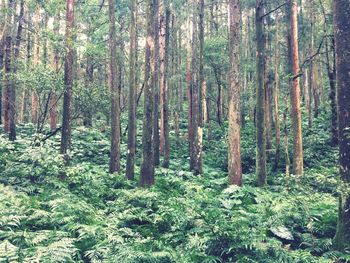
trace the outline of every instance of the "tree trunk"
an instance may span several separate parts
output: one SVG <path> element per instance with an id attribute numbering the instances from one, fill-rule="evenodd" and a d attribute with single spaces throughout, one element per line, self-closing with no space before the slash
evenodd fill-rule
<path id="1" fill-rule="evenodd" d="M 5 51 L 4 47 L 5 41 L 2 39 L 0 39 L 0 126 L 2 123 L 2 113 L 3 99 L 2 95 L 3 91 L 3 75 L 4 59 Z"/>
<path id="2" fill-rule="evenodd" d="M 257 181 L 259 186 L 264 186 L 266 183 L 266 145 L 265 112 L 265 81 L 264 77 L 265 67 L 265 38 L 263 26 L 263 20 L 262 16 L 264 12 L 263 0 L 256 0 L 256 28 L 257 50 L 257 80 L 256 103 L 256 138 L 257 142 L 256 161 L 256 167 Z"/>
<path id="3" fill-rule="evenodd" d="M 169 112 L 168 89 L 168 60 L 169 38 L 169 26 L 170 10 L 167 8 L 165 8 L 165 4 L 163 0 L 162 0 L 160 4 L 160 25 L 159 23 L 160 33 L 159 45 L 160 55 L 160 118 L 160 152 L 164 157 L 163 167 L 169 167 L 169 155 L 170 151 L 169 136 Z"/>
<path id="4" fill-rule="evenodd" d="M 5 27 L 3 31 L 4 57 L 4 81 L 3 100 L 4 122 L 4 131 L 9 134 L 10 130 L 10 117 L 11 107 L 10 103 L 11 97 L 11 91 L 13 83 L 12 76 L 11 77 L 12 71 L 12 67 L 13 61 L 12 51 L 13 41 L 12 36 L 15 24 L 13 24 L 12 19 L 14 17 L 16 8 L 15 2 L 12 0 L 8 0 L 8 10 L 5 23 Z"/>
<path id="5" fill-rule="evenodd" d="M 146 29 L 147 33 L 145 51 L 145 55 L 144 100 L 144 111 L 142 137 L 142 146 L 143 150 L 142 155 L 143 156 L 142 161 L 140 177 L 140 186 L 149 186 L 154 184 L 154 157 L 152 137 L 153 129 L 153 122 L 158 120 L 153 120 L 154 112 L 154 90 L 157 79 L 157 75 L 158 73 L 156 68 L 157 64 L 157 57 L 155 53 L 156 49 L 156 34 L 158 34 L 158 8 L 159 10 L 158 0 L 147 0 L 146 5 L 147 6 L 146 13 Z"/>
<path id="6" fill-rule="evenodd" d="M 239 71 L 239 55 L 240 13 L 239 0 L 229 0 L 229 48 L 230 62 L 229 85 L 229 105 L 228 116 L 229 125 L 228 136 L 228 164 L 229 184 L 242 185 L 242 169 L 241 165 L 240 142 L 240 94 Z"/>
<path id="7" fill-rule="evenodd" d="M 291 45 L 292 71 L 293 75 L 292 80 L 291 98 L 292 104 L 292 116 L 293 138 L 293 175 L 301 175 L 303 172 L 303 162 L 302 139 L 301 121 L 300 100 L 300 88 L 299 77 L 298 75 L 300 70 L 299 67 L 299 62 L 298 35 L 298 24 L 297 20 L 298 10 L 297 2 L 293 0 L 290 5 L 291 10 L 290 23 Z"/>
<path id="8" fill-rule="evenodd" d="M 50 108 L 50 130 L 52 131 L 56 130 L 57 126 L 57 98 L 56 94 L 54 90 L 51 91 Z M 54 58 L 53 65 L 55 73 L 58 74 L 59 72 L 59 51 L 56 47 L 54 50 Z M 57 35 L 59 34 L 60 21 L 60 17 L 61 16 L 57 15 L 54 20 L 54 34 Z"/>
<path id="9" fill-rule="evenodd" d="M 334 20 L 335 36 L 336 58 L 337 85 L 338 93 L 338 106 L 339 128 L 339 150 L 340 154 L 339 161 L 341 179 L 343 183 L 343 187 L 340 194 L 339 203 L 339 209 L 337 229 L 334 241 L 335 248 L 343 251 L 350 246 L 350 196 L 349 192 L 350 174 L 350 92 L 350 48 L 349 44 L 350 40 L 350 22 L 349 18 L 350 10 L 350 2 L 347 0 L 334 0 Z"/>
<path id="10" fill-rule="evenodd" d="M 92 92 L 91 90 L 93 85 L 94 79 L 94 65 L 92 61 L 91 55 L 88 54 L 86 60 L 85 79 L 85 84 L 86 88 L 90 91 L 87 92 Z M 83 110 L 83 125 L 86 127 L 92 127 L 93 110 L 90 105 L 86 105 L 86 106 Z"/>
<path id="11" fill-rule="evenodd" d="M 192 11 L 193 9 L 192 17 L 192 42 L 191 49 L 192 53 L 191 60 L 191 111 L 191 126 L 192 136 L 190 139 L 190 169 L 196 174 L 201 174 L 201 155 L 200 151 L 201 145 L 199 144 L 201 133 L 199 123 L 199 102 L 198 81 L 197 48 L 197 16 L 198 0 L 192 0 Z"/>
<path id="12" fill-rule="evenodd" d="M 276 27 L 276 33 L 275 54 L 275 66 L 274 89 L 273 94 L 274 104 L 275 124 L 275 128 L 276 150 L 274 164 L 273 171 L 277 171 L 279 163 L 280 157 L 280 144 L 281 136 L 280 127 L 279 106 L 279 85 L 280 81 L 279 76 L 279 62 L 280 64 L 279 55 L 279 50 L 278 41 L 279 33 L 278 35 L 279 29 L 278 31 L 279 27 L 278 24 L 279 20 L 277 16 Z"/>
<path id="13" fill-rule="evenodd" d="M 32 90 L 31 99 L 31 121 L 34 126 L 37 127 L 38 123 L 38 95 L 35 89 Z M 38 65 L 39 61 L 40 43 L 39 44 L 40 41 L 38 32 L 35 32 L 33 44 L 33 50 L 34 48 L 33 55 L 33 65 L 34 67 Z M 39 29 L 40 10 L 41 9 L 37 8 L 35 14 L 35 21 L 34 23 L 36 31 L 40 30 Z"/>
<path id="14" fill-rule="evenodd" d="M 157 9 L 155 14 L 154 23 L 154 43 L 155 47 L 154 52 L 154 58 L 155 63 L 154 76 L 154 85 L 154 91 L 153 118 L 153 153 L 154 155 L 153 160 L 155 166 L 159 166 L 160 162 L 160 148 L 159 115 L 159 104 L 160 100 L 159 81 L 159 70 L 160 66 L 159 55 L 159 36 L 159 10 L 160 6 L 159 5 L 159 0 L 157 0 Z"/>
<path id="15" fill-rule="evenodd" d="M 20 11 L 18 19 L 18 24 L 15 43 L 14 48 L 13 70 L 13 75 L 15 75 L 17 71 L 17 67 L 20 49 L 21 38 L 22 34 L 23 27 L 24 5 L 24 0 L 21 0 L 20 5 Z M 10 129 L 9 138 L 12 142 L 16 140 L 16 89 L 14 80 L 11 80 L 10 101 Z"/>
<path id="16" fill-rule="evenodd" d="M 71 141 L 71 102 L 72 98 L 73 78 L 73 59 L 74 61 L 73 52 L 73 44 L 74 16 L 74 0 L 67 0 L 66 19 L 66 27 L 65 38 L 66 42 L 67 52 L 65 60 L 64 73 L 64 83 L 65 87 L 63 103 L 63 111 L 62 128 L 61 143 L 60 152 L 65 156 L 66 164 L 69 164 L 69 158 L 67 153 L 70 147 Z"/>
<path id="17" fill-rule="evenodd" d="M 135 72 L 136 66 L 136 45 L 137 39 L 136 24 L 137 0 L 132 0 L 130 4 L 130 41 L 129 64 L 129 82 L 128 105 L 128 149 L 127 156 L 126 175 L 127 179 L 132 180 L 134 179 L 134 165 L 136 142 L 136 97 L 135 93 L 136 87 L 136 76 Z"/>
<path id="18" fill-rule="evenodd" d="M 111 139 L 110 156 L 109 171 L 110 173 L 119 172 L 120 168 L 120 104 L 119 106 L 120 100 L 119 93 L 117 68 L 116 39 L 115 13 L 115 0 L 109 0 L 109 60 L 109 71 L 110 69 L 109 81 L 111 96 Z"/>

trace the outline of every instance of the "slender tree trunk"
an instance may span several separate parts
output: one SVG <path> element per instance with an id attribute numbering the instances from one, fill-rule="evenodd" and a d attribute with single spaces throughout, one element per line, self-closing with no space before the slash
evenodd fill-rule
<path id="1" fill-rule="evenodd" d="M 289 134 L 287 124 L 287 116 L 289 112 L 288 105 L 288 97 L 285 98 L 285 103 L 286 107 L 284 112 L 283 115 L 284 136 L 285 156 L 286 162 L 285 167 L 285 171 L 287 178 L 290 174 L 290 166 L 289 147 L 289 137 L 288 139 Z"/>
<path id="2" fill-rule="evenodd" d="M 337 88 L 338 90 L 338 105 L 339 127 L 339 145 L 340 159 L 339 157 L 340 174 L 343 185 L 340 195 L 339 202 L 339 209 L 337 229 L 334 244 L 336 249 L 344 251 L 345 249 L 350 247 L 350 196 L 349 192 L 350 174 L 350 91 L 350 48 L 349 44 L 350 40 L 350 22 L 349 18 L 350 10 L 350 2 L 347 0 L 334 0 L 334 23 L 336 55 Z"/>
<path id="3" fill-rule="evenodd" d="M 170 152 L 169 135 L 169 112 L 168 89 L 168 60 L 169 38 L 169 28 L 170 10 L 163 5 L 165 5 L 164 1 L 161 1 L 160 8 L 160 42 L 159 40 L 160 48 L 160 107 L 161 111 L 160 118 L 160 153 L 164 155 L 163 167 L 169 167 Z"/>
<path id="4" fill-rule="evenodd" d="M 228 140 L 228 164 L 229 184 L 242 185 L 242 169 L 241 165 L 240 142 L 240 94 L 239 71 L 239 63 L 240 19 L 240 11 L 239 0 L 229 0 L 228 8 L 229 10 L 229 48 L 230 62 L 229 85 L 229 104 L 228 119 L 229 123 Z"/>
<path id="5" fill-rule="evenodd" d="M 199 139 L 200 134 L 199 117 L 199 109 L 198 74 L 197 55 L 198 57 L 197 46 L 197 18 L 198 0 L 193 0 L 192 3 L 193 12 L 192 23 L 192 44 L 191 48 L 192 53 L 191 60 L 191 103 L 192 107 L 191 114 L 192 112 L 191 121 L 191 125 L 192 137 L 190 143 L 190 169 L 194 171 L 195 175 L 201 173 L 201 158 Z"/>
<path id="6" fill-rule="evenodd" d="M 88 54 L 86 60 L 85 79 L 85 85 L 89 90 L 90 93 L 91 91 L 94 80 L 94 64 L 93 64 L 91 55 Z M 86 127 L 92 127 L 93 110 L 90 105 L 86 105 L 86 107 L 83 111 L 83 125 Z"/>
<path id="7" fill-rule="evenodd" d="M 272 147 L 272 105 L 271 101 L 272 95 L 272 83 L 271 79 L 270 74 L 266 72 L 267 73 L 266 80 L 267 78 L 265 89 L 265 109 L 266 117 L 265 115 L 266 133 L 266 149 L 271 151 Z"/>
<path id="8" fill-rule="evenodd" d="M 199 77 L 198 82 L 199 85 L 198 90 L 198 127 L 197 152 L 197 173 L 202 173 L 202 160 L 203 150 L 202 152 L 203 144 L 203 138 L 204 118 L 204 114 L 203 110 L 206 105 L 204 102 L 205 96 L 204 97 L 206 87 L 204 73 L 204 15 L 204 0 L 199 0 L 199 36 L 198 34 L 199 42 L 199 62 L 198 73 Z"/>
<path id="9" fill-rule="evenodd" d="M 281 136 L 280 127 L 279 106 L 279 81 L 280 83 L 279 74 L 279 55 L 278 36 L 279 38 L 278 31 L 279 28 L 278 25 L 279 20 L 277 16 L 276 27 L 276 33 L 275 54 L 275 75 L 274 88 L 275 88 L 273 92 L 274 103 L 275 123 L 275 132 L 276 146 L 276 150 L 273 171 L 277 171 L 279 163 L 280 157 L 280 144 Z"/>
<path id="10" fill-rule="evenodd" d="M 2 118 L 3 96 L 2 97 L 3 91 L 3 74 L 4 62 L 5 48 L 4 50 L 5 43 L 5 39 L 0 39 L 0 126 L 2 123 Z"/>
<path id="11" fill-rule="evenodd" d="M 6 133 L 10 133 L 10 125 L 11 91 L 13 83 L 12 76 L 11 77 L 12 71 L 13 60 L 12 51 L 13 41 L 12 37 L 14 28 L 15 26 L 13 22 L 13 18 L 15 15 L 16 6 L 14 0 L 9 0 L 7 4 L 8 10 L 5 23 L 5 27 L 3 31 L 4 55 L 4 80 L 3 101 L 4 123 L 4 130 Z"/>
<path id="12" fill-rule="evenodd" d="M 64 81 L 65 87 L 63 103 L 63 111 L 62 128 L 61 143 L 60 152 L 65 156 L 66 164 L 69 164 L 69 158 L 67 153 L 70 147 L 71 141 L 71 106 L 73 83 L 73 62 L 74 58 L 73 51 L 73 42 L 74 12 L 74 0 L 67 0 L 66 18 L 66 29 L 65 36 L 67 48 L 67 52 L 65 60 L 64 73 Z"/>
<path id="13" fill-rule="evenodd" d="M 155 166 L 159 166 L 160 162 L 160 140 L 159 113 L 160 93 L 159 80 L 160 58 L 160 54 L 159 50 L 160 46 L 159 33 L 159 27 L 160 23 L 159 18 L 159 13 L 160 8 L 159 4 L 159 0 L 157 3 L 154 23 L 154 42 L 155 46 L 154 53 L 154 57 L 152 58 L 155 62 L 154 78 L 154 82 L 154 86 L 153 121 L 153 153 L 154 155 L 153 160 Z"/>
<path id="14" fill-rule="evenodd" d="M 137 0 L 132 0 L 130 4 L 130 41 L 129 64 L 129 83 L 128 106 L 128 149 L 127 156 L 126 175 L 127 179 L 132 180 L 134 179 L 134 165 L 136 142 L 136 97 L 135 93 L 136 87 L 136 76 L 135 72 L 136 66 L 136 45 L 137 39 L 136 24 Z"/>
<path id="15" fill-rule="evenodd" d="M 191 38 L 192 40 L 191 31 L 191 21 L 190 17 L 188 17 L 187 24 L 187 42 L 186 49 L 187 53 L 186 62 L 186 74 L 187 90 L 188 110 L 188 116 L 187 120 L 188 130 L 188 136 L 190 159 L 192 159 L 191 154 L 192 154 L 191 147 L 191 141 L 193 140 L 192 135 L 193 134 L 192 127 L 192 107 L 193 109 L 192 100 L 192 89 L 191 68 Z"/>
<path id="16" fill-rule="evenodd" d="M 54 90 L 51 91 L 50 108 L 50 130 L 52 131 L 56 130 L 57 126 L 57 98 L 56 94 Z M 55 73 L 58 74 L 59 72 L 59 51 L 56 47 L 54 50 L 54 58 L 53 65 Z M 60 17 L 58 14 L 55 18 L 54 23 L 54 34 L 57 35 L 59 34 L 60 21 Z"/>
<path id="17" fill-rule="evenodd" d="M 161 155 L 164 155 L 164 103 L 165 91 L 165 87 L 167 83 L 166 74 L 167 67 L 166 62 L 166 57 L 167 53 L 166 46 L 166 40 L 167 30 L 165 10 L 165 4 L 164 0 L 160 0 L 159 3 L 159 75 L 160 105 L 160 124 L 159 147 L 159 151 Z"/>
<path id="18" fill-rule="evenodd" d="M 33 66 L 35 67 L 38 65 L 39 61 L 40 44 L 38 43 L 40 42 L 38 30 L 39 30 L 40 10 L 41 9 L 37 8 L 35 14 L 35 19 L 34 24 L 33 22 L 36 31 L 34 36 L 33 45 L 33 50 L 34 48 L 33 55 Z M 38 95 L 36 89 L 32 89 L 31 100 L 31 121 L 34 126 L 37 127 L 38 121 Z"/>
<path id="19" fill-rule="evenodd" d="M 20 5 L 20 11 L 18 19 L 18 24 L 15 43 L 14 48 L 13 70 L 13 75 L 15 75 L 17 71 L 17 67 L 20 49 L 21 38 L 22 34 L 23 27 L 24 5 L 24 0 L 21 0 Z M 11 80 L 10 101 L 10 129 L 9 138 L 12 142 L 16 140 L 16 89 L 14 80 Z"/>
<path id="20" fill-rule="evenodd" d="M 179 120 L 180 114 L 180 105 L 178 104 L 182 103 L 180 98 L 181 94 L 180 89 L 181 81 L 179 80 L 175 80 L 174 83 L 173 88 L 175 92 L 174 104 L 174 110 L 175 128 L 174 126 L 175 131 L 176 143 L 178 144 L 180 140 Z M 180 78 L 180 72 L 179 68 L 180 55 L 178 44 L 178 36 L 177 22 L 174 12 L 172 15 L 173 42 L 174 55 L 173 59 L 174 63 L 173 68 L 173 73 L 176 78 Z"/>
<path id="21" fill-rule="evenodd" d="M 256 138 L 257 142 L 256 159 L 256 167 L 257 181 L 259 186 L 264 186 L 266 183 L 266 146 L 265 111 L 265 83 L 264 79 L 265 65 L 265 38 L 263 26 L 263 20 L 262 16 L 264 12 L 264 5 L 263 0 L 256 0 L 256 28 L 257 50 L 257 80 L 256 103 Z"/>
<path id="22" fill-rule="evenodd" d="M 5 38 L 5 43 L 4 72 L 5 76 L 4 83 L 4 114 L 4 129 L 6 133 L 10 133 L 10 99 L 11 81 L 12 83 L 11 77 L 12 67 L 11 69 L 12 59 L 12 36 L 11 34 L 7 34 Z"/>
<path id="23" fill-rule="evenodd" d="M 145 55 L 144 100 L 144 112 L 142 136 L 142 146 L 143 150 L 142 157 L 143 155 L 140 177 L 140 186 L 149 186 L 154 184 L 154 157 L 152 136 L 153 130 L 153 122 L 158 120 L 153 120 L 154 114 L 154 90 L 157 79 L 157 75 L 158 73 L 156 68 L 157 64 L 155 50 L 156 52 L 156 34 L 158 34 L 158 0 L 147 0 L 146 5 L 146 27 L 147 35 L 146 40 Z"/>
<path id="24" fill-rule="evenodd" d="M 299 77 L 298 75 L 300 70 L 299 67 L 299 61 L 298 34 L 298 24 L 297 20 L 298 10 L 297 2 L 294 0 L 292 0 L 291 5 L 291 18 L 290 22 L 291 44 L 292 70 L 293 75 L 292 80 L 292 87 L 291 91 L 292 99 L 292 116 L 293 138 L 293 174 L 297 175 L 301 175 L 303 172 L 303 159 L 302 140 L 301 121 L 300 98 L 300 88 Z"/>
<path id="25" fill-rule="evenodd" d="M 109 80 L 111 96 L 111 140 L 109 173 L 119 172 L 120 168 L 120 104 L 120 97 L 118 85 L 119 78 L 118 80 L 117 68 L 116 39 L 115 13 L 115 0 L 109 0 L 109 55 L 110 59 L 109 64 L 110 75 L 109 76 Z"/>

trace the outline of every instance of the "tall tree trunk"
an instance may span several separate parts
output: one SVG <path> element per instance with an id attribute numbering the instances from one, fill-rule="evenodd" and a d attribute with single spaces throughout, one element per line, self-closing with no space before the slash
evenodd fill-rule
<path id="1" fill-rule="evenodd" d="M 293 75 L 292 80 L 291 98 L 292 104 L 292 116 L 293 138 L 293 175 L 301 175 L 303 172 L 303 162 L 302 139 L 301 121 L 300 98 L 300 88 L 299 77 L 298 75 L 300 70 L 299 65 L 298 30 L 298 24 L 297 20 L 298 10 L 297 1 L 293 0 L 290 5 L 291 10 L 290 23 L 291 45 L 292 71 Z"/>
<path id="2" fill-rule="evenodd" d="M 199 80 L 198 95 L 198 128 L 197 151 L 197 172 L 202 174 L 202 159 L 203 151 L 202 153 L 203 143 L 203 139 L 204 117 L 204 113 L 203 109 L 207 106 L 204 102 L 205 96 L 204 97 L 206 87 L 204 73 L 204 15 L 204 0 L 199 0 L 199 36 L 198 34 L 199 42 L 199 63 L 198 73 L 199 77 L 198 82 Z"/>
<path id="3" fill-rule="evenodd" d="M 189 150 L 190 160 L 191 158 L 191 154 L 192 154 L 191 150 L 192 130 L 192 119 L 191 121 L 192 115 L 192 89 L 191 68 L 191 38 L 192 40 L 191 31 L 191 21 L 190 16 L 188 16 L 187 21 L 187 28 L 186 59 L 186 73 L 187 91 L 188 111 L 187 117 L 188 135 Z M 187 4 L 190 6 L 190 3 Z"/>
<path id="4" fill-rule="evenodd" d="M 201 173 L 200 152 L 199 137 L 200 134 L 199 129 L 199 108 L 198 75 L 198 71 L 197 58 L 198 54 L 197 49 L 197 18 L 198 0 L 192 0 L 192 11 L 193 9 L 192 18 L 192 28 L 191 63 L 191 114 L 191 126 L 192 136 L 190 139 L 190 169 L 196 174 Z"/>
<path id="5" fill-rule="evenodd" d="M 159 0 L 157 0 L 157 9 L 155 14 L 154 23 L 154 44 L 155 46 L 153 59 L 155 60 L 154 79 L 154 88 L 153 117 L 153 156 L 154 154 L 153 160 L 155 166 L 159 166 L 160 162 L 160 148 L 159 115 L 159 106 L 160 100 L 159 79 L 160 59 L 160 54 L 159 49 L 160 45 L 159 24 L 160 26 L 159 16 L 160 12 Z"/>
<path id="6" fill-rule="evenodd" d="M 278 40 L 279 34 L 279 28 L 278 24 L 279 20 L 277 16 L 276 21 L 276 33 L 275 54 L 275 68 L 274 87 L 273 96 L 274 102 L 275 124 L 275 128 L 276 150 L 274 164 L 273 171 L 277 171 L 279 163 L 280 157 L 280 145 L 281 135 L 280 127 L 279 106 L 279 85 L 280 81 L 279 76 L 279 48 L 278 44 L 279 44 Z"/>
<path id="7" fill-rule="evenodd" d="M 17 67 L 20 49 L 21 38 L 22 34 L 23 27 L 24 5 L 24 0 L 21 0 L 20 5 L 20 11 L 18 19 L 18 24 L 15 43 L 14 48 L 13 70 L 13 75 L 15 75 L 17 71 Z M 9 138 L 12 142 L 16 140 L 16 89 L 14 80 L 11 80 L 10 101 L 10 129 Z"/>
<path id="8" fill-rule="evenodd" d="M 334 38 L 332 38 L 332 47 L 331 49 L 333 53 L 333 68 L 330 64 L 329 58 L 328 61 L 327 66 L 330 89 L 329 97 L 332 115 L 331 116 L 331 141 L 332 145 L 337 145 L 338 143 L 338 123 L 337 104 L 337 100 L 336 79 L 336 64 L 335 57 L 336 59 Z"/>
<path id="9" fill-rule="evenodd" d="M 159 48 L 160 52 L 160 112 L 160 153 L 164 155 L 163 167 L 169 167 L 169 155 L 170 151 L 169 136 L 169 112 L 168 89 L 168 64 L 169 34 L 169 30 L 170 10 L 165 7 L 165 1 L 161 0 L 160 5 L 160 22 L 159 26 L 160 30 Z"/>
<path id="10" fill-rule="evenodd" d="M 13 125 L 12 117 L 16 117 L 12 115 L 12 108 L 14 111 L 14 105 L 11 105 L 12 101 L 12 92 L 14 88 L 13 78 L 12 77 L 14 62 L 14 58 L 12 49 L 13 47 L 13 40 L 12 36 L 14 33 L 15 24 L 13 23 L 13 19 L 15 15 L 16 7 L 15 1 L 9 0 L 8 3 L 8 10 L 7 19 L 4 31 L 4 72 L 5 76 L 4 81 L 4 92 L 3 96 L 4 102 L 4 131 L 10 134 L 10 141 L 11 139 L 11 125 Z"/>
<path id="11" fill-rule="evenodd" d="M 2 118 L 3 96 L 2 97 L 3 91 L 3 72 L 4 62 L 5 48 L 4 50 L 5 43 L 5 39 L 0 39 L 0 126 L 2 123 Z"/>
<path id="12" fill-rule="evenodd" d="M 73 44 L 74 16 L 74 0 L 67 0 L 66 5 L 66 27 L 65 38 L 66 42 L 67 52 L 65 60 L 64 73 L 64 81 L 65 87 L 63 103 L 63 114 L 62 125 L 61 144 L 60 151 L 65 157 L 66 164 L 69 164 L 69 158 L 67 153 L 70 147 L 71 141 L 71 106 L 73 83 L 73 62 L 74 58 L 73 53 Z"/>
<path id="13" fill-rule="evenodd" d="M 289 147 L 289 137 L 288 139 L 289 134 L 287 124 L 287 116 L 289 112 L 288 105 L 288 98 L 286 95 L 285 102 L 286 107 L 283 115 L 283 119 L 284 133 L 285 159 L 286 159 L 285 166 L 285 170 L 286 176 L 289 176 L 290 174 L 290 166 Z"/>
<path id="14" fill-rule="evenodd" d="M 173 50 L 174 48 L 173 57 L 173 63 L 174 61 L 173 68 L 173 73 L 176 78 L 174 82 L 173 87 L 175 93 L 174 104 L 175 102 L 174 109 L 174 116 L 175 128 L 174 126 L 175 131 L 176 143 L 178 144 L 180 140 L 179 120 L 180 116 L 180 105 L 178 104 L 182 103 L 180 98 L 181 94 L 180 89 L 181 89 L 180 85 L 181 85 L 180 76 L 180 68 L 179 70 L 180 64 L 180 50 L 179 52 L 180 47 L 178 45 L 178 35 L 177 22 L 174 12 L 172 15 L 172 19 L 173 41 Z"/>
<path id="15" fill-rule="evenodd" d="M 266 146 L 265 111 L 265 83 L 264 79 L 265 65 L 265 38 L 263 26 L 263 21 L 264 5 L 263 0 L 256 0 L 256 28 L 257 50 L 257 80 L 256 103 L 256 138 L 257 142 L 256 159 L 256 167 L 257 181 L 259 186 L 264 186 L 266 183 Z"/>
<path id="16" fill-rule="evenodd" d="M 156 67 L 157 66 L 155 50 L 156 46 L 156 34 L 158 34 L 158 0 L 147 0 L 146 5 L 146 28 L 147 34 L 146 38 L 145 55 L 144 100 L 144 111 L 142 137 L 142 161 L 140 177 L 140 186 L 149 186 L 154 184 L 154 157 L 152 137 L 153 129 L 153 122 L 158 120 L 153 120 L 154 114 L 153 115 L 154 107 L 154 89 L 157 79 L 157 75 L 158 73 Z"/>
<path id="17" fill-rule="evenodd" d="M 35 32 L 33 43 L 33 50 L 34 48 L 33 55 L 33 65 L 34 67 L 38 65 L 39 61 L 40 44 L 38 43 L 40 42 L 39 35 L 39 27 L 40 13 L 40 9 L 37 7 L 35 14 L 35 20 L 33 24 L 34 24 Z M 34 126 L 37 127 L 38 121 L 38 95 L 35 88 L 34 90 L 33 88 L 31 95 L 31 121 Z"/>
<path id="18" fill-rule="evenodd" d="M 50 130 L 52 131 L 56 130 L 57 126 L 57 98 L 56 93 L 53 89 L 51 92 L 50 107 Z M 58 48 L 54 48 L 54 58 L 53 65 L 55 73 L 58 74 L 59 72 L 59 52 Z M 55 15 L 54 24 L 54 34 L 57 35 L 59 34 L 60 20 L 60 18 L 59 13 L 56 17 Z"/>
<path id="19" fill-rule="evenodd" d="M 132 0 L 130 4 L 130 41 L 129 64 L 129 82 L 128 105 L 128 149 L 127 156 L 126 175 L 127 179 L 132 180 L 134 179 L 134 164 L 136 144 L 136 97 L 135 93 L 136 87 L 136 76 L 135 72 L 136 66 L 136 52 L 137 54 L 136 45 L 137 40 L 136 23 L 137 0 Z"/>
<path id="20" fill-rule="evenodd" d="M 120 106 L 119 104 L 120 102 L 118 82 L 119 82 L 117 71 L 117 67 L 116 40 L 115 12 L 115 0 L 109 0 L 109 60 L 109 69 L 110 71 L 109 80 L 111 96 L 111 139 L 110 156 L 109 171 L 110 173 L 119 172 L 120 168 Z"/>
<path id="21" fill-rule="evenodd" d="M 343 183 L 343 187 L 340 194 L 339 203 L 339 209 L 337 229 L 334 241 L 335 248 L 339 250 L 344 250 L 350 246 L 350 196 L 349 192 L 350 174 L 350 92 L 350 48 L 349 44 L 350 40 L 350 22 L 349 18 L 350 10 L 350 2 L 347 0 L 334 0 L 334 23 L 336 55 L 337 88 L 338 90 L 338 106 L 339 128 L 339 149 L 340 155 L 339 162 L 341 179 Z"/>
<path id="22" fill-rule="evenodd" d="M 94 78 L 94 64 L 93 64 L 91 55 L 88 54 L 86 60 L 85 79 L 85 84 L 86 88 L 90 91 L 87 92 L 92 92 L 91 90 L 93 86 Z M 90 105 L 86 105 L 86 107 L 83 111 L 83 125 L 86 127 L 92 127 L 93 110 Z"/>
<path id="23" fill-rule="evenodd" d="M 241 165 L 240 142 L 240 94 L 239 71 L 239 56 L 240 12 L 239 0 L 229 0 L 229 48 L 230 62 L 229 85 L 229 105 L 228 118 L 229 123 L 228 138 L 228 164 L 229 184 L 242 185 L 242 169 Z"/>
<path id="24" fill-rule="evenodd" d="M 165 4 L 164 0 L 159 0 L 159 81 L 160 103 L 160 124 L 159 147 L 160 155 L 164 155 L 164 99 L 165 87 L 167 83 L 166 74 L 167 67 L 166 62 L 166 57 L 167 53 L 166 46 L 166 23 L 165 8 Z"/>

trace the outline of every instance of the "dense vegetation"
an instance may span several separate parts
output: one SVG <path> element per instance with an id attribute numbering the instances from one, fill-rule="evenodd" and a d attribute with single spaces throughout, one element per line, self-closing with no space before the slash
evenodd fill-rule
<path id="1" fill-rule="evenodd" d="M 109 134 L 103 133 L 98 129 L 76 127 L 73 132 L 72 165 L 65 168 L 63 158 L 58 152 L 59 136 L 52 137 L 43 143 L 33 137 L 34 127 L 30 124 L 19 127 L 18 142 L 11 143 L 3 136 L 1 140 L 1 186 L 0 191 L 1 203 L 0 261 L 41 262 L 334 262 L 336 258 L 350 259 L 348 255 L 332 250 L 332 239 L 335 233 L 337 214 L 337 194 L 338 172 L 336 168 L 337 150 L 331 147 L 325 120 L 327 116 L 323 116 L 317 121 L 315 130 L 305 135 L 308 150 L 305 159 L 307 168 L 302 178 L 287 177 L 282 173 L 271 174 L 268 179 L 269 187 L 255 188 L 254 161 L 254 143 L 251 122 L 242 132 L 242 160 L 245 173 L 243 187 L 227 186 L 225 142 L 221 140 L 212 140 L 204 145 L 204 167 L 202 176 L 194 176 L 189 170 L 187 159 L 187 145 L 183 139 L 177 147 L 173 146 L 170 169 L 158 168 L 156 172 L 156 185 L 149 189 L 138 188 L 136 181 L 128 181 L 122 176 L 108 173 Z M 218 125 L 214 134 L 219 138 L 225 135 Z M 60 174 L 64 171 L 67 176 L 65 181 L 60 180 Z M 121 149 L 125 153 L 126 144 L 122 142 Z M 125 154 L 122 158 L 122 167 L 125 167 Z"/>
<path id="2" fill-rule="evenodd" d="M 350 0 L 229 0 L 225 1 L 203 0 L 0 0 L 0 263 L 20 262 L 57 263 L 61 262 L 174 263 L 253 263 L 346 263 L 350 260 Z"/>

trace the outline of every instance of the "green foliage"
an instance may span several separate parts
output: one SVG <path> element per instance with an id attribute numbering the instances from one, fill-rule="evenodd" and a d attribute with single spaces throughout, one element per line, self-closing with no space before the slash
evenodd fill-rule
<path id="1" fill-rule="evenodd" d="M 156 185 L 149 189 L 138 188 L 134 182 L 126 181 L 122 175 L 112 175 L 107 173 L 109 142 L 106 135 L 95 129 L 78 128 L 73 132 L 72 163 L 71 167 L 64 167 L 62 158 L 58 153 L 58 137 L 52 137 L 44 143 L 32 143 L 33 126 L 21 127 L 18 141 L 12 144 L 0 136 L 1 183 L 0 188 L 0 261 L 9 262 L 123 262 L 127 263 L 150 262 L 288 262 L 296 263 L 330 262 L 347 256 L 332 250 L 332 239 L 334 235 L 337 215 L 337 200 L 335 196 L 338 183 L 335 177 L 337 171 L 333 168 L 309 169 L 302 178 L 286 178 L 280 173 L 271 178 L 271 187 L 259 189 L 249 183 L 255 181 L 255 175 L 246 173 L 244 187 L 227 186 L 226 174 L 219 169 L 224 170 L 226 154 L 223 141 L 224 131 L 219 127 L 214 128 L 216 139 L 205 145 L 205 163 L 203 176 L 195 176 L 186 170 L 188 165 L 186 160 L 173 157 L 170 169 L 159 168 L 156 172 Z M 249 172 L 254 164 L 252 157 L 254 150 L 250 123 L 242 134 L 244 144 L 242 148 L 243 163 Z M 180 147 L 172 149 L 173 156 L 182 156 L 186 151 L 186 144 L 180 141 Z M 63 171 L 67 177 L 65 181 L 58 179 Z M 127 151 L 123 142 L 122 152 Z"/>

